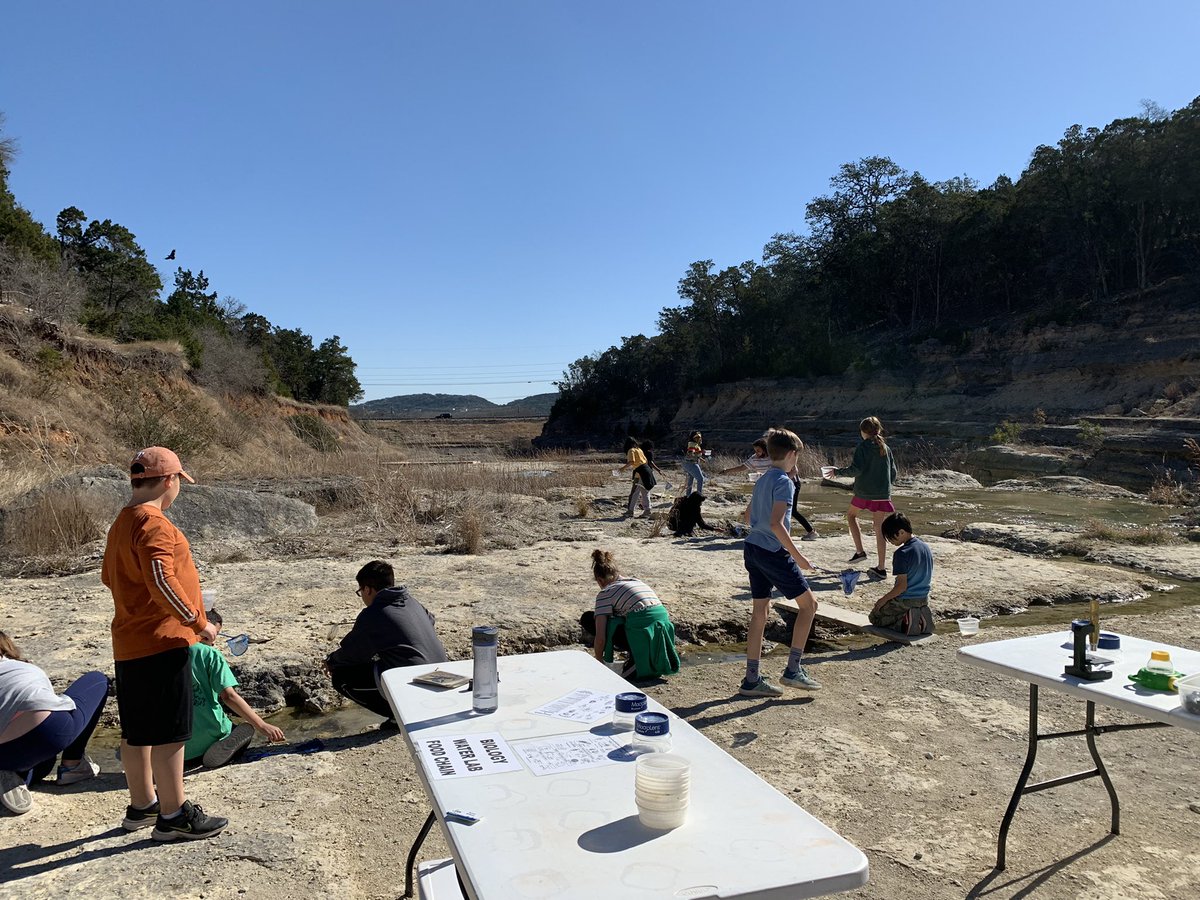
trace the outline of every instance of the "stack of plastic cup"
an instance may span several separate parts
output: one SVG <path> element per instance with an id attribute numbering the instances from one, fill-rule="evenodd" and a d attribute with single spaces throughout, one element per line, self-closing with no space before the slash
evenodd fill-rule
<path id="1" fill-rule="evenodd" d="M 686 819 L 690 795 L 690 761 L 674 753 L 655 753 L 639 757 L 636 763 L 635 786 L 635 797 L 640 821 L 645 827 L 660 830 L 669 830 L 683 825 Z"/>

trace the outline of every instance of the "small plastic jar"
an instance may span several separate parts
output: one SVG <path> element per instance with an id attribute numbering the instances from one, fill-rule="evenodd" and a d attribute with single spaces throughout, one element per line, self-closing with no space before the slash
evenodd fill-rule
<path id="1" fill-rule="evenodd" d="M 1170 658 L 1169 652 L 1165 650 L 1152 650 L 1150 659 L 1145 668 L 1150 673 L 1169 675 L 1173 675 L 1175 670 Z"/>
<path id="2" fill-rule="evenodd" d="M 635 717 L 634 735 L 631 748 L 637 753 L 656 752 L 670 752 L 672 744 L 671 737 L 669 730 L 669 719 L 665 714 L 654 712 L 642 712 Z"/>
<path id="3" fill-rule="evenodd" d="M 647 707 L 647 698 L 645 694 L 638 692 L 625 692 L 616 694 L 614 702 L 614 711 L 612 723 L 615 730 L 628 731 L 634 728 L 637 715 L 646 711 Z"/>

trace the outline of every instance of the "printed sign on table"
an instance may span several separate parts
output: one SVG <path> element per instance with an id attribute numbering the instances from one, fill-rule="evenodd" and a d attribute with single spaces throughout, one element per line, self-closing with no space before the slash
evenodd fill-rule
<path id="1" fill-rule="evenodd" d="M 430 763 L 429 770 L 433 780 L 442 780 L 452 778 L 492 774 L 521 770 L 523 765 L 515 757 L 506 741 L 497 732 L 453 737 L 425 738 L 415 741 L 419 754 Z"/>
<path id="2" fill-rule="evenodd" d="M 604 717 L 613 715 L 614 695 L 585 689 L 579 689 L 531 711 L 535 714 L 590 724 Z"/>

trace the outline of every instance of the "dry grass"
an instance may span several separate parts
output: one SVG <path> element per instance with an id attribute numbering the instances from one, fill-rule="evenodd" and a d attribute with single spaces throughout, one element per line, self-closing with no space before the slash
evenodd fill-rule
<path id="1" fill-rule="evenodd" d="M 10 512 L 5 522 L 6 544 L 11 551 L 22 556 L 50 557 L 75 553 L 81 548 L 104 537 L 103 525 L 104 513 L 84 492 L 58 490 L 43 495 L 30 508 Z"/>
<path id="2" fill-rule="evenodd" d="M 1174 476 L 1170 471 L 1163 471 L 1157 475 L 1147 494 L 1147 498 L 1153 503 L 1164 505 L 1180 505 L 1188 502 L 1188 495 L 1185 486 L 1179 481 Z"/>
<path id="3" fill-rule="evenodd" d="M 1173 541 L 1173 536 L 1169 530 L 1154 526 L 1115 526 L 1097 519 L 1090 519 L 1085 522 L 1081 534 L 1088 539 L 1143 546 L 1167 543 Z"/>
<path id="4" fill-rule="evenodd" d="M 451 550 L 462 554 L 473 555 L 480 553 L 483 548 L 486 535 L 486 519 L 484 514 L 477 506 L 469 505 L 462 509 L 452 528 L 453 540 L 451 544 Z"/>
<path id="5" fill-rule="evenodd" d="M 592 498 L 585 496 L 575 497 L 574 504 L 575 513 L 578 518 L 588 518 L 593 510 L 592 502 Z"/>

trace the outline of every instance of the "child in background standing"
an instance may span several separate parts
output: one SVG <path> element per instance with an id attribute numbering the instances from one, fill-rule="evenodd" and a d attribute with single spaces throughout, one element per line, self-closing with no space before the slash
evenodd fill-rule
<path id="1" fill-rule="evenodd" d="M 633 468 L 631 487 L 625 518 L 633 518 L 636 506 L 640 505 L 644 511 L 644 517 L 649 517 L 651 513 L 649 491 L 657 483 L 652 472 L 646 455 L 636 438 L 628 436 L 623 447 L 626 457 L 626 462 L 618 471 Z"/>
<path id="2" fill-rule="evenodd" d="M 766 439 L 758 438 L 752 444 L 753 454 L 740 464 L 720 471 L 720 475 L 727 475 L 742 471 L 746 471 L 760 475 L 771 467 L 771 461 L 767 451 Z M 806 541 L 813 541 L 818 539 L 813 527 L 799 509 L 799 491 L 801 483 L 797 467 L 789 473 L 795 489 L 792 511 L 792 516 L 801 526 L 806 531 L 801 540 Z"/>
<path id="3" fill-rule="evenodd" d="M 778 589 L 785 598 L 795 600 L 798 610 L 794 625 L 788 662 L 780 681 L 786 687 L 805 690 L 817 690 L 822 686 L 802 666 L 802 654 L 818 604 L 800 568 L 815 568 L 793 543 L 790 532 L 790 515 L 793 501 L 794 485 L 787 473 L 795 467 L 801 442 L 795 434 L 785 429 L 771 429 L 765 437 L 772 465 L 756 482 L 745 516 L 751 530 L 744 542 L 744 563 L 750 578 L 752 613 L 747 642 L 747 670 L 738 693 L 743 696 L 780 696 L 782 691 L 762 678 L 760 671 L 762 644 L 772 588 Z"/>
<path id="4" fill-rule="evenodd" d="M 854 477 L 853 497 L 847 511 L 849 531 L 855 546 L 855 552 L 849 561 L 853 563 L 866 557 L 857 516 L 864 511 L 871 513 L 876 538 L 877 566 L 867 570 L 872 577 L 886 578 L 885 557 L 886 540 L 881 525 L 885 518 L 896 510 L 891 501 L 892 484 L 897 475 L 897 468 L 890 449 L 884 440 L 884 429 L 879 419 L 871 415 L 860 422 L 860 441 L 856 448 L 851 465 L 843 468 L 825 467 L 822 474 Z"/>
<path id="5" fill-rule="evenodd" d="M 702 494 L 706 478 L 700 466 L 700 461 L 704 455 L 702 434 L 697 430 L 690 435 L 685 451 L 682 467 L 686 476 L 685 496 L 693 493 L 693 482 L 695 485 L 695 492 Z"/>

